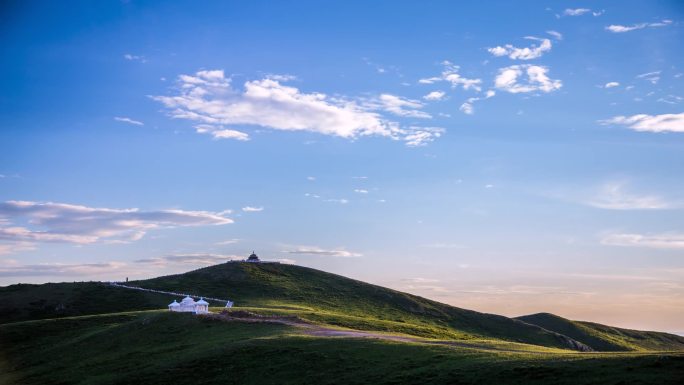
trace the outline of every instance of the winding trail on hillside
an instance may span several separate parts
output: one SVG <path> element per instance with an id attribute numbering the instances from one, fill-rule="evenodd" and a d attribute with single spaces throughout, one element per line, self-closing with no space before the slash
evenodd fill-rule
<path id="1" fill-rule="evenodd" d="M 548 354 L 548 352 L 534 351 L 522 349 L 514 349 L 481 344 L 468 343 L 450 340 L 438 340 L 412 336 L 384 334 L 379 332 L 345 329 L 332 328 L 310 323 L 297 317 L 261 316 L 244 312 L 218 313 L 212 313 L 202 316 L 229 322 L 262 323 L 268 323 L 285 325 L 295 327 L 302 330 L 303 334 L 315 337 L 332 338 L 352 338 L 375 339 L 398 342 L 415 343 L 444 346 L 450 346 L 483 351 L 511 353 Z"/>
<path id="2" fill-rule="evenodd" d="M 183 293 L 174 292 L 143 288 L 135 286 L 125 285 L 115 282 L 107 282 L 108 285 L 121 288 L 128 289 L 136 290 L 155 293 L 161 294 L 165 294 L 173 296 L 180 296 L 185 297 L 187 296 L 193 298 L 202 298 L 206 300 L 221 302 L 225 302 L 227 303 L 232 301 L 226 299 L 222 299 L 203 296 Z"/>

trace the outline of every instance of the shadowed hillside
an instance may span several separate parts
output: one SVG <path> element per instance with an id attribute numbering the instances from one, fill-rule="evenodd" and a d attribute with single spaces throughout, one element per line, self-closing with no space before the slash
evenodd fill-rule
<path id="1" fill-rule="evenodd" d="M 548 313 L 540 313 L 516 318 L 518 319 L 570 337 L 598 351 L 642 351 L 665 350 L 684 350 L 684 337 L 666 333 L 625 329 L 588 322 L 573 321 Z"/>

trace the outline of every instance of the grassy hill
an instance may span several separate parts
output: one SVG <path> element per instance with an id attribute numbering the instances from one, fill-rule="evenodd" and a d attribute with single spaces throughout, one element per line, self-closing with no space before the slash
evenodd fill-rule
<path id="1" fill-rule="evenodd" d="M 73 283 L 49 283 L 40 285 L 30 284 L 18 284 L 0 288 L 0 324 L 21 321 L 82 315 L 111 313 L 138 310 L 147 310 L 164 308 L 170 301 L 168 296 L 159 294 L 115 288 L 103 284 L 99 282 L 75 282 Z"/>
<path id="2" fill-rule="evenodd" d="M 589 346 L 598 351 L 643 351 L 666 350 L 684 350 L 684 337 L 666 333 L 625 329 L 588 322 L 573 321 L 548 313 L 540 313 L 517 317 L 518 319 L 567 336 Z"/>
<path id="3" fill-rule="evenodd" d="M 239 307 L 258 313 L 296 316 L 311 322 L 355 329 L 399 333 L 424 337 L 455 340 L 508 341 L 561 349 L 610 351 L 683 350 L 682 338 L 662 333 L 631 331 L 549 317 L 532 316 L 515 319 L 462 309 L 420 297 L 309 268 L 283 264 L 254 264 L 237 262 L 216 265 L 181 274 L 130 282 L 130 285 L 151 289 L 190 293 L 212 297 L 232 299 Z M 14 285 L 0 289 L 0 323 L 94 314 L 104 314 L 164 308 L 174 297 L 166 295 L 119 288 L 96 282 L 36 285 Z M 224 306 L 222 302 L 213 306 Z"/>
<path id="4" fill-rule="evenodd" d="M 366 339 L 312 334 L 298 324 L 253 323 L 169 312 L 164 309 L 173 296 L 120 288 L 97 282 L 65 283 L 38 285 L 16 285 L 0 288 L 0 384 L 261 384 L 405 384 L 420 383 L 443 384 L 620 384 L 680 384 L 684 376 L 684 351 L 681 338 L 663 333 L 632 331 L 565 319 L 547 314 L 527 316 L 516 319 L 471 311 L 305 267 L 274 264 L 225 263 L 185 273 L 129 283 L 146 288 L 233 299 L 240 310 L 264 314 L 294 316 L 314 324 L 431 338 L 439 341 Z M 596 350 L 619 351 L 587 354 L 578 351 L 587 344 Z"/>
<path id="5" fill-rule="evenodd" d="M 562 348 L 576 348 L 582 346 L 564 336 L 506 317 L 461 309 L 423 298 L 306 267 L 282 264 L 225 263 L 181 274 L 130 283 L 147 288 L 195 293 L 218 298 L 231 298 L 238 306 L 261 307 L 281 307 L 293 309 L 296 315 L 306 319 L 360 329 L 392 331 L 429 337 L 454 338 L 489 338 Z"/>
<path id="6" fill-rule="evenodd" d="M 531 350 L 527 353 L 483 351 L 477 349 L 349 338 L 316 338 L 300 334 L 296 328 L 282 325 L 227 322 L 186 314 L 171 313 L 164 311 L 146 311 L 32 321 L 0 325 L 0 383 L 28 385 L 69 384 L 111 385 L 126 384 L 353 384 L 538 384 L 570 385 L 597 384 L 680 384 L 684 374 L 684 354 L 586 353 L 567 351 L 552 352 Z"/>

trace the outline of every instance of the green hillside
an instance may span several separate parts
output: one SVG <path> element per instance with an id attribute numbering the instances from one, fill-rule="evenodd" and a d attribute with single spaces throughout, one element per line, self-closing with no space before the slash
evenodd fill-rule
<path id="1" fill-rule="evenodd" d="M 684 350 L 684 337 L 666 333 L 625 329 L 588 322 L 573 321 L 548 313 L 540 313 L 516 318 L 518 319 L 567 336 L 593 348 L 598 351 L 646 351 L 669 350 Z"/>
<path id="2" fill-rule="evenodd" d="M 395 333 L 448 340 L 481 341 L 488 344 L 505 341 L 562 349 L 609 351 L 683 350 L 682 338 L 662 333 L 632 331 L 599 325 L 569 321 L 555 316 L 542 317 L 538 315 L 515 319 L 457 308 L 420 297 L 309 268 L 283 264 L 256 264 L 231 262 L 212 266 L 181 274 L 131 282 L 130 285 L 151 289 L 188 293 L 219 298 L 230 298 L 240 308 L 261 314 L 296 316 L 308 322 L 355 329 Z M 16 285 L 0 288 L 0 324 L 30 320 L 157 309 L 164 309 L 174 296 L 121 288 L 98 282 L 83 282 L 36 285 Z M 211 303 L 222 307 L 224 303 Z"/>
<path id="3" fill-rule="evenodd" d="M 18 284 L 0 288 L 0 324 L 21 321 L 72 316 L 109 313 L 138 310 L 147 310 L 164 308 L 170 302 L 168 296 L 159 294 L 111 287 L 99 282 L 76 282 L 72 283 L 49 283 L 40 285 L 30 284 Z"/>
<path id="4" fill-rule="evenodd" d="M 159 384 L 385 384 L 533 384 L 575 385 L 594 384 L 680 384 L 684 374 L 684 354 L 586 353 L 542 350 L 523 353 L 365 339 L 341 338 L 317 338 L 304 335 L 298 329 L 282 325 L 219 321 L 205 317 L 161 311 L 147 311 L 33 321 L 0 325 L 0 384 L 17 385 L 80 384 L 98 385 Z"/>
<path id="5" fill-rule="evenodd" d="M 232 299 L 238 305 L 228 315 L 201 316 L 164 310 L 172 296 L 121 288 L 98 282 L 16 285 L 0 288 L 0 384 L 305 384 L 482 384 L 679 384 L 684 376 L 684 351 L 681 338 L 663 333 L 633 331 L 568 320 L 548 314 L 511 318 L 461 309 L 419 297 L 304 267 L 275 264 L 226 263 L 180 274 L 129 283 L 139 287 Z M 252 313 L 279 316 L 275 321 L 257 317 Z M 622 352 L 583 353 L 587 348 Z M 317 334 L 310 330 L 322 330 L 339 334 Z M 373 331 L 360 338 L 362 330 Z"/>
<path id="6" fill-rule="evenodd" d="M 225 263 L 181 274 L 134 282 L 130 284 L 146 288 L 194 293 L 220 298 L 231 298 L 238 306 L 261 307 L 282 307 L 296 309 L 296 314 L 306 319 L 360 329 L 392 331 L 431 337 L 462 338 L 491 338 L 554 347 L 575 349 L 583 346 L 564 336 L 506 317 L 461 309 L 412 295 L 313 269 L 294 265 L 277 264 Z"/>

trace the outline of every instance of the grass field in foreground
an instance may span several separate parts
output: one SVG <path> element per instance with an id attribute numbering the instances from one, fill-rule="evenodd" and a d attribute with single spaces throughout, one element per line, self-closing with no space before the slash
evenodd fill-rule
<path id="1" fill-rule="evenodd" d="M 154 311 L 144 311 L 24 322 L 0 325 L 0 343 L 2 347 L 0 383 L 15 384 L 233 384 L 384 384 L 411 383 L 454 384 L 680 384 L 684 377 L 684 354 L 545 352 L 541 354 L 531 347 L 529 353 L 496 352 L 465 348 L 346 338 L 318 338 L 302 335 L 298 329 L 289 326 L 218 321 L 192 315 Z"/>

